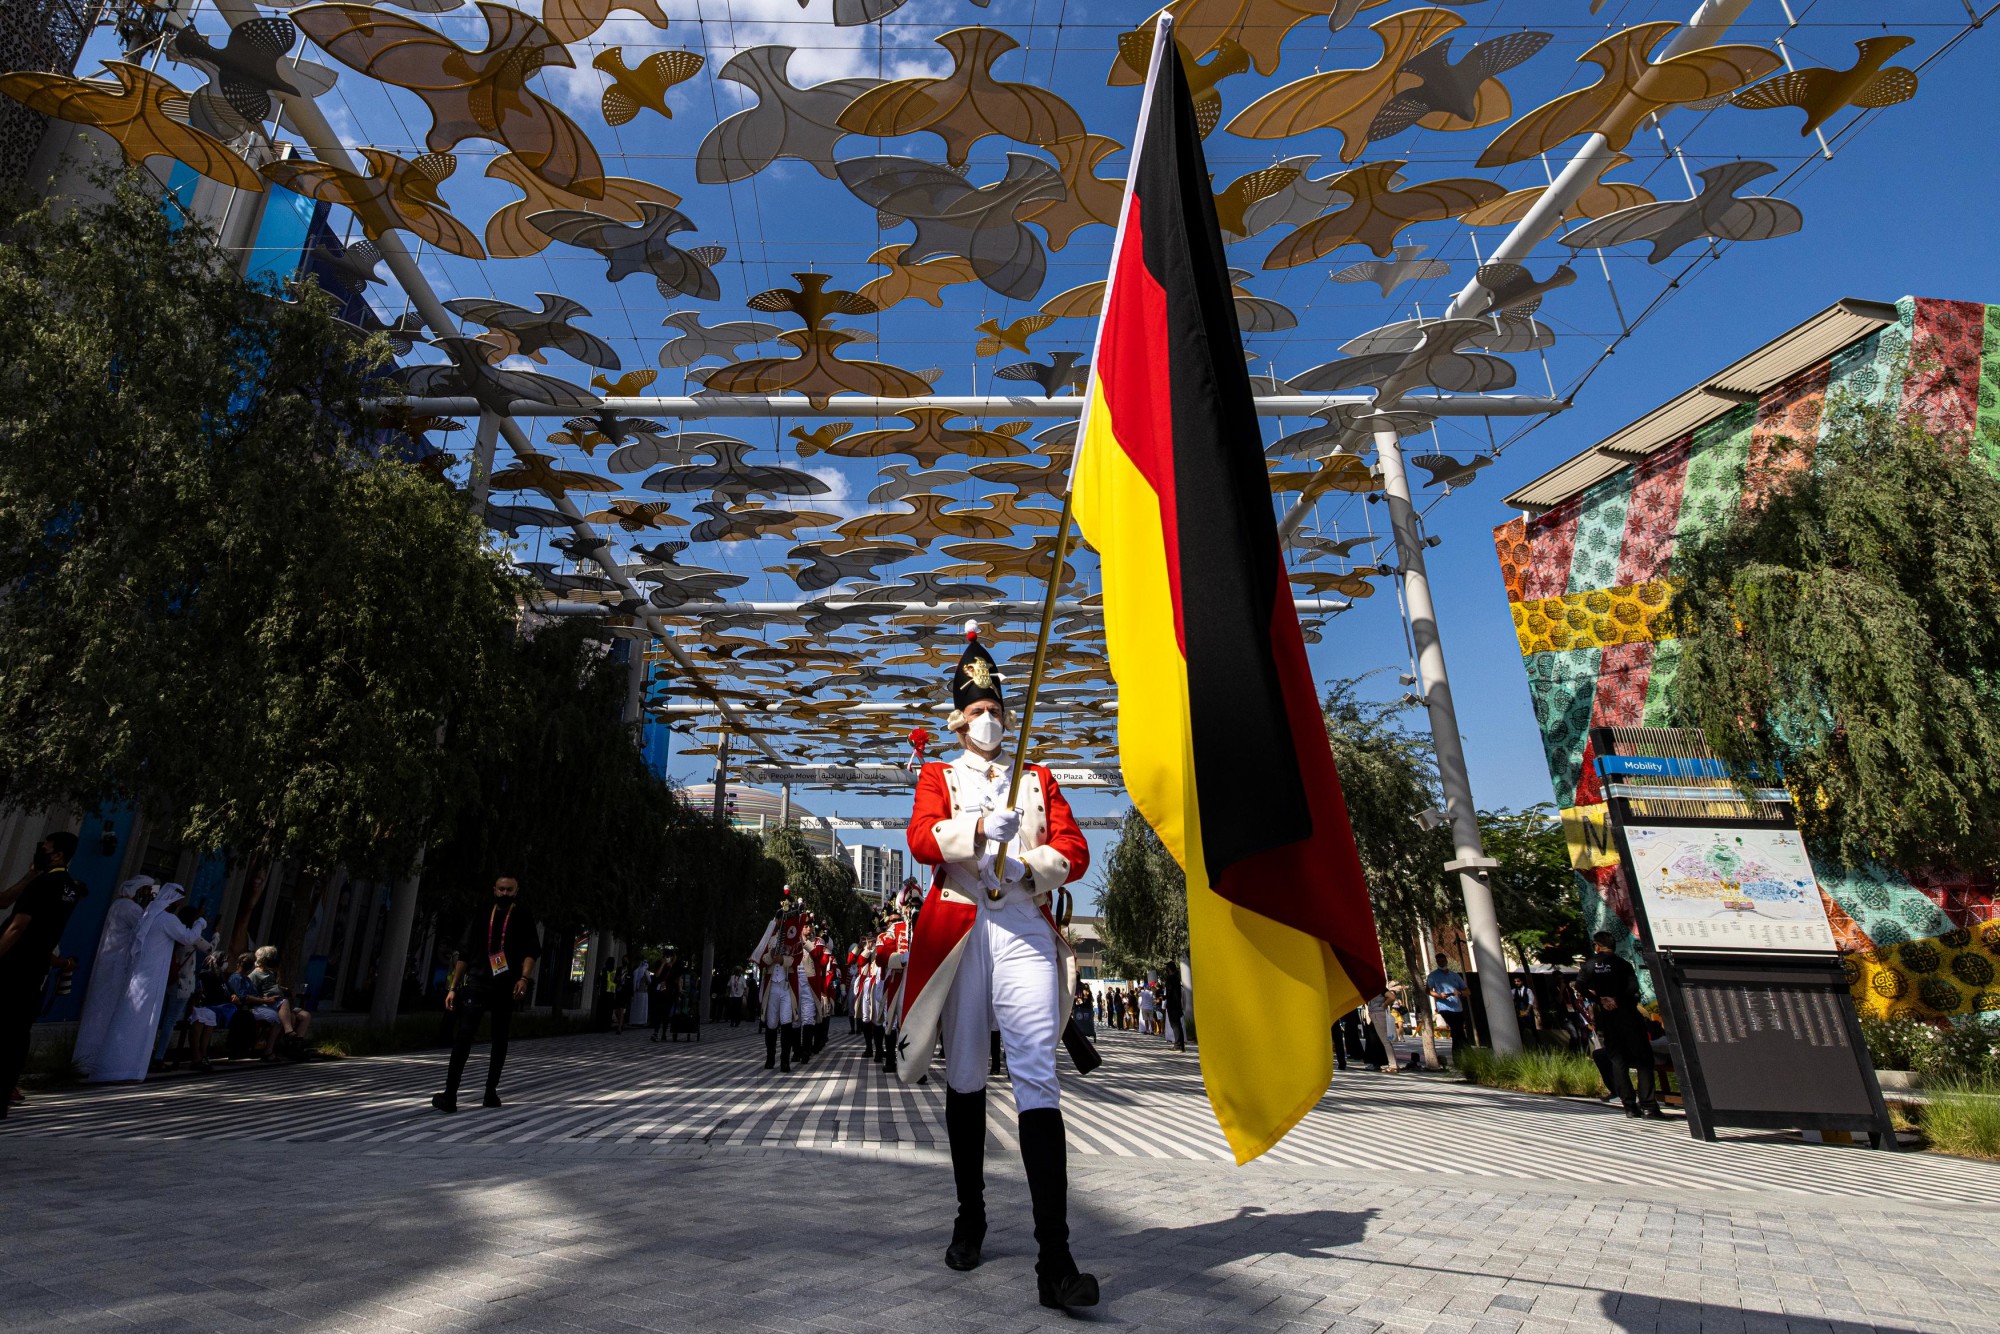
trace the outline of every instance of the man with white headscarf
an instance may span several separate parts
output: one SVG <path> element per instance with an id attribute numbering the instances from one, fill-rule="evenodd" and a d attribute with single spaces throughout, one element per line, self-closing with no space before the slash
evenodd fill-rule
<path id="1" fill-rule="evenodd" d="M 73 1060 L 92 1079 L 98 1078 L 97 1071 L 104 1058 L 106 1038 L 116 1015 L 124 1009 L 134 943 L 145 912 L 138 895 L 155 887 L 157 883 L 151 876 L 139 875 L 120 884 L 105 918 L 90 975 L 74 1045 Z"/>
<path id="2" fill-rule="evenodd" d="M 197 988 L 197 979 L 201 958 L 217 943 L 198 938 L 190 944 L 175 945 L 169 965 L 168 982 L 151 1062 L 156 1065 L 163 1063 L 170 1048 L 174 1031 L 188 1012 L 189 1002 Z M 185 921 L 185 911 L 193 906 L 183 900 L 181 909 L 173 915 Z"/>
<path id="3" fill-rule="evenodd" d="M 131 948 L 129 974 L 124 1002 L 112 1020 L 96 1069 L 85 1068 L 92 1082 L 143 1080 L 149 1069 L 169 979 L 174 947 L 199 942 L 206 927 L 205 918 L 186 925 L 170 910 L 186 895 L 182 886 L 170 882 L 159 887 L 140 922 Z"/>

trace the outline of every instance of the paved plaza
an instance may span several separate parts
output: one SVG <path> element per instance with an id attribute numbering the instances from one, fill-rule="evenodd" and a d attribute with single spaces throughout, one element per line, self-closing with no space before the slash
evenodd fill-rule
<path id="1" fill-rule="evenodd" d="M 423 1105 L 442 1067 L 435 1055 L 358 1060 L 137 1086 L 46 1093 L 0 1129 L 6 1252 L 0 1263 L 0 1321 L 9 1327 L 122 1330 L 1025 1330 L 1067 1323 L 1034 1305 L 1028 1212 L 1005 1092 L 994 1100 L 987 1263 L 965 1276 L 940 1263 L 952 1208 L 938 1088 L 890 1084 L 838 1027 L 830 1051 L 791 1077 L 765 1073 L 754 1032 L 711 1028 L 704 1044 L 651 1044 L 638 1032 L 516 1044 L 505 1109 L 438 1116 Z M 1136 1329 L 1406 1331 L 1992 1331 L 2000 1321 L 1993 1216 L 2000 1166 L 1753 1137 L 1697 1144 L 1680 1121 L 1635 1124 L 1593 1102 L 1478 1091 L 1441 1077 L 1345 1073 L 1299 1131 L 1250 1168 L 1230 1166 L 1203 1099 L 1197 1062 L 1154 1039 L 1109 1034 L 1100 1073 L 1068 1081 L 1075 1252 L 1105 1281 L 1106 1304 L 1082 1320 Z"/>

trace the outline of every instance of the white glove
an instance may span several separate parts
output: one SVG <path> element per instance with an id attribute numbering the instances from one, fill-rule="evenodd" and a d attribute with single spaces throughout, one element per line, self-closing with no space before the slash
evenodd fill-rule
<path id="1" fill-rule="evenodd" d="M 1024 864 L 1012 856 L 1004 857 L 998 875 L 993 868 L 993 858 L 989 855 L 981 859 L 979 867 L 981 880 L 988 889 L 997 891 L 1007 884 L 1025 879 L 1028 873 Z"/>
<path id="2" fill-rule="evenodd" d="M 986 837 L 997 843 L 1011 842 L 1019 832 L 1022 820 L 1021 812 L 1017 809 L 1007 809 L 984 815 L 984 829 Z"/>

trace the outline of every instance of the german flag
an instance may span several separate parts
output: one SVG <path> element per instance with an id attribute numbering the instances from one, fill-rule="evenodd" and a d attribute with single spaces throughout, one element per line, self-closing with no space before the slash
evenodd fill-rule
<path id="1" fill-rule="evenodd" d="M 1272 1147 L 1326 1091 L 1332 1067 L 1330 1027 L 1336 1017 L 1386 985 L 1374 923 L 1287 580 L 1225 258 L 1185 73 L 1165 29 L 1158 35 L 1111 269 L 1072 484 L 1079 525 L 1100 557 L 1110 665 L 1118 685 L 1120 761 L 1131 798 L 1186 872 L 1202 1067 L 1212 1105 L 1239 1163 Z"/>

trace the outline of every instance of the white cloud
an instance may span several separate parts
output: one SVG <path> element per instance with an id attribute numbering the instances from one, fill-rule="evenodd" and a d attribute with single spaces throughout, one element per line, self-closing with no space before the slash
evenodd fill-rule
<path id="1" fill-rule="evenodd" d="M 871 507 L 856 495 L 851 480 L 845 472 L 835 467 L 823 465 L 801 469 L 830 487 L 826 493 L 810 496 L 780 497 L 775 503 L 777 507 L 798 510 L 814 510 L 833 513 L 844 518 L 871 511 Z"/>
<path id="2" fill-rule="evenodd" d="M 712 75 L 737 53 L 756 46 L 777 44 L 795 48 L 787 74 L 795 85 L 804 86 L 837 78 L 862 76 L 894 78 L 947 71 L 950 60 L 928 41 L 915 41 L 907 24 L 871 24 L 842 28 L 832 22 L 832 0 L 813 0 L 803 9 L 796 0 L 730 0 L 719 19 L 708 0 L 676 1 L 666 6 L 677 24 L 705 20 L 699 28 Z M 739 106 L 751 101 L 744 89 L 725 86 L 717 94 Z M 913 45 L 884 45 L 884 35 L 910 37 Z M 911 18 L 921 5 L 912 3 L 897 13 L 899 19 Z"/>

